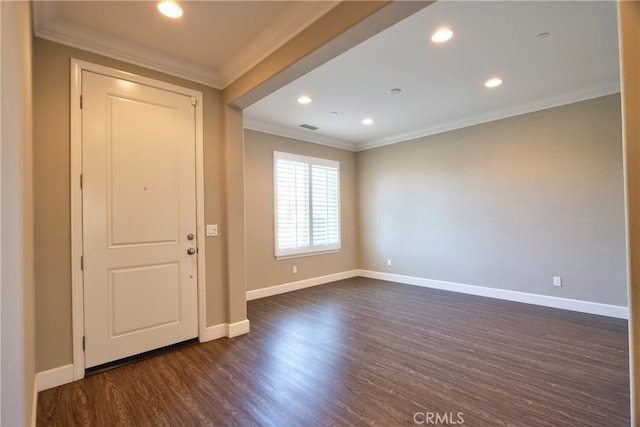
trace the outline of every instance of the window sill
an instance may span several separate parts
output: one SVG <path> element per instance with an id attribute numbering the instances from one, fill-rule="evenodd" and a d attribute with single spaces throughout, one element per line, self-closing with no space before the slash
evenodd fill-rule
<path id="1" fill-rule="evenodd" d="M 309 252 L 299 253 L 284 255 L 276 255 L 275 258 L 279 261 L 288 259 L 306 257 L 320 255 L 331 254 L 340 252 L 340 249 L 333 249 L 329 250 L 325 250 Z"/>

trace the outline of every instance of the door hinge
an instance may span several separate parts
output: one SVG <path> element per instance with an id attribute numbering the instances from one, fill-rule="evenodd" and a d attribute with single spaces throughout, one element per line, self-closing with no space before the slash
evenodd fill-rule
<path id="1" fill-rule="evenodd" d="M 80 188 L 83 189 L 83 176 L 84 175 L 80 174 Z"/>
<path id="2" fill-rule="evenodd" d="M 82 350 L 85 351 L 86 349 L 86 340 L 84 335 L 82 338 Z"/>
<path id="3" fill-rule="evenodd" d="M 80 109 L 83 109 L 83 97 L 84 96 L 80 95 Z"/>
<path id="4" fill-rule="evenodd" d="M 192 96 L 191 99 L 191 105 L 194 106 L 194 107 L 198 105 L 198 103 L 197 98 Z"/>
<path id="5" fill-rule="evenodd" d="M 81 270 L 84 271 L 84 258 L 85 257 L 81 256 Z"/>

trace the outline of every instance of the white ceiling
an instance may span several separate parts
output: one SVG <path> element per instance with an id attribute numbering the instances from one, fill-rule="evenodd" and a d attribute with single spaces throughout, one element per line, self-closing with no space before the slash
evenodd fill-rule
<path id="1" fill-rule="evenodd" d="M 616 3 L 591 1 L 486 2 L 441 1 L 418 12 L 245 109 L 245 126 L 250 128 L 353 150 L 360 150 L 619 91 Z M 101 54 L 219 88 L 226 86 L 338 4 L 334 1 L 181 1 L 186 14 L 177 21 L 158 15 L 155 1 L 35 1 L 34 6 L 34 28 L 37 36 Z M 453 40 L 441 45 L 434 45 L 429 40 L 432 30 L 443 25 L 451 26 L 455 33 Z M 489 90 L 483 87 L 484 79 L 494 75 L 502 76 L 505 83 L 497 89 Z M 306 106 L 297 105 L 296 98 L 302 94 L 313 96 L 313 102 Z M 372 117 L 376 123 L 366 128 L 360 122 L 365 116 Z M 317 132 L 299 128 L 304 123 L 318 127 Z M 542 31 L 551 35 L 543 40 L 534 37 Z M 388 90 L 401 87 L 401 94 L 389 95 Z"/>
<path id="2" fill-rule="evenodd" d="M 220 89 L 226 86 L 338 4 L 334 1 L 180 1 L 185 14 L 179 19 L 174 20 L 157 13 L 157 1 L 91 1 L 37 1 L 33 2 L 34 28 L 36 36 L 185 78 Z"/>
<path id="3" fill-rule="evenodd" d="M 360 150 L 617 92 L 619 88 L 619 69 L 616 2 L 576 1 L 567 2 L 549 1 L 526 2 L 516 1 L 441 1 L 423 9 L 245 109 L 245 127 L 354 150 Z M 431 32 L 442 26 L 450 26 L 456 35 L 448 42 L 440 45 L 430 42 Z M 486 89 L 482 83 L 491 76 L 500 76 L 505 82 L 500 88 Z M 295 101 L 302 93 L 313 97 L 312 104 L 300 105 Z M 370 126 L 362 126 L 361 119 L 369 116 L 376 122 Z M 302 123 L 318 127 L 316 131 L 299 128 Z M 388 94 L 391 88 L 402 88 L 401 94 Z M 548 38 L 536 38 L 541 32 L 549 32 Z"/>

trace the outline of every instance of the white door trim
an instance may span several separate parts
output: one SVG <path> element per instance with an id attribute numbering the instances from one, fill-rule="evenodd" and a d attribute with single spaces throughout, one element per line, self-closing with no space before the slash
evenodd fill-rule
<path id="1" fill-rule="evenodd" d="M 193 97 L 197 103 L 195 113 L 196 161 L 196 205 L 198 284 L 198 335 L 201 342 L 206 335 L 206 314 L 205 245 L 204 196 L 203 114 L 203 94 L 198 91 L 126 72 L 76 59 L 71 59 L 71 77 L 70 110 L 71 126 L 70 145 L 71 155 L 70 164 L 71 204 L 71 256 L 73 356 L 74 381 L 83 378 L 85 370 L 85 360 L 82 342 L 84 334 L 84 314 L 83 275 L 81 265 L 81 257 L 83 253 L 82 224 L 82 195 L 80 179 L 82 168 L 82 118 L 80 104 L 80 96 L 82 92 L 82 71 L 89 71 L 111 77 L 129 80 L 133 82 Z"/>

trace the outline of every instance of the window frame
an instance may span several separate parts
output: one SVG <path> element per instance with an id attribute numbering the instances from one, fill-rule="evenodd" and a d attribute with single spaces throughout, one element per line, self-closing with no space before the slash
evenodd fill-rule
<path id="1" fill-rule="evenodd" d="M 280 260 L 301 257 L 323 254 L 336 253 L 341 250 L 341 218 L 340 161 L 285 152 L 273 151 L 273 181 L 274 205 L 273 209 L 274 215 L 274 254 L 276 259 Z M 278 198 L 279 193 L 278 184 L 278 159 L 302 163 L 308 166 L 308 209 L 309 211 L 308 222 L 309 244 L 305 246 L 298 246 L 291 248 L 279 248 L 279 235 Z M 313 185 L 312 172 L 313 166 L 316 166 L 335 169 L 337 173 L 337 186 L 336 190 L 337 198 L 337 242 L 328 244 L 313 244 Z"/>

